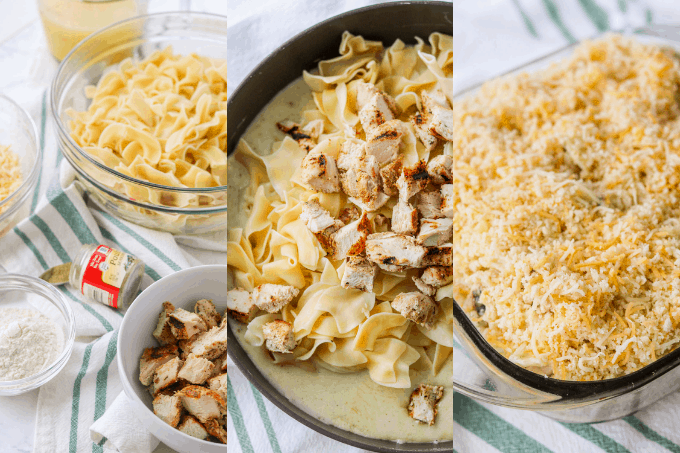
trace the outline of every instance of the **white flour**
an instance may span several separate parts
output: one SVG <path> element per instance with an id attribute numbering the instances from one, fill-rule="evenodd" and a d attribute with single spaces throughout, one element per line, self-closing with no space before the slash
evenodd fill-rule
<path id="1" fill-rule="evenodd" d="M 50 319 L 36 310 L 12 308 L 0 309 L 0 381 L 6 381 L 20 379 L 34 375 L 53 362 L 63 349 L 63 335 L 60 328 Z"/>

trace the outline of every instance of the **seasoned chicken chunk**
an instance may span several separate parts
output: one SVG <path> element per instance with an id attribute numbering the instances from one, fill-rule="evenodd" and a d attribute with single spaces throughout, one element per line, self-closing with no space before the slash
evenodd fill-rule
<path id="1" fill-rule="evenodd" d="M 189 354 L 188 357 L 179 372 L 178 377 L 194 384 L 201 385 L 211 376 L 215 366 L 215 364 L 209 360 L 196 356 L 193 354 Z"/>
<path id="2" fill-rule="evenodd" d="M 422 261 L 422 267 L 433 266 L 446 266 L 450 267 L 453 263 L 452 258 L 452 246 L 448 245 L 446 245 L 439 247 L 425 247 L 426 253 Z"/>
<path id="3" fill-rule="evenodd" d="M 362 212 L 355 206 L 352 206 L 345 208 L 341 211 L 339 216 L 339 220 L 345 224 L 348 224 L 356 220 L 361 218 Z"/>
<path id="4" fill-rule="evenodd" d="M 251 296 L 251 293 L 241 288 L 235 288 L 227 292 L 227 311 L 233 318 L 245 323 L 250 322 L 258 310 L 257 306 Z"/>
<path id="5" fill-rule="evenodd" d="M 450 184 L 452 181 L 452 169 L 453 161 L 451 156 L 447 155 L 439 155 L 430 160 L 428 164 L 428 172 L 433 183 L 438 184 Z"/>
<path id="6" fill-rule="evenodd" d="M 226 406 L 224 399 L 216 392 L 201 386 L 189 385 L 176 394 L 181 398 L 183 407 L 191 414 L 197 418 L 201 423 L 205 424 L 208 420 L 220 418 L 222 412 Z"/>
<path id="7" fill-rule="evenodd" d="M 310 186 L 318 192 L 329 193 L 339 192 L 340 188 L 338 170 L 334 158 L 326 153 L 316 152 L 311 152 L 302 160 L 302 168 L 301 177 L 302 181 Z"/>
<path id="8" fill-rule="evenodd" d="M 416 112 L 410 119 L 414 127 L 415 134 L 425 147 L 427 151 L 432 151 L 437 145 L 439 141 L 437 137 L 430 131 L 430 127 L 428 114 L 424 112 Z"/>
<path id="9" fill-rule="evenodd" d="M 444 216 L 449 218 L 453 218 L 453 184 L 446 184 L 441 186 L 441 192 L 442 198 L 441 207 L 441 211 Z"/>
<path id="10" fill-rule="evenodd" d="M 400 120 L 392 120 L 384 123 L 367 132 L 365 150 L 368 155 L 373 155 L 380 166 L 381 165 L 392 161 L 397 157 L 403 132 Z"/>
<path id="11" fill-rule="evenodd" d="M 450 266 L 430 266 L 425 269 L 421 277 L 421 279 L 424 283 L 433 287 L 438 288 L 450 284 L 453 280 L 453 268 Z"/>
<path id="12" fill-rule="evenodd" d="M 317 145 L 316 144 L 312 137 L 304 132 L 299 124 L 294 123 L 289 121 L 282 123 L 276 123 L 278 129 L 287 134 L 294 140 L 298 143 L 300 147 L 308 152 Z"/>
<path id="13" fill-rule="evenodd" d="M 351 164 L 346 171 L 342 174 L 340 178 L 343 191 L 350 197 L 360 200 L 365 203 L 369 203 L 376 200 L 380 191 L 379 170 L 375 157 L 367 155 L 357 160 L 351 161 Z"/>
<path id="14" fill-rule="evenodd" d="M 418 211 L 410 205 L 407 201 L 399 200 L 397 204 L 394 207 L 391 221 L 392 225 L 392 231 L 401 234 L 414 235 L 418 230 Z"/>
<path id="15" fill-rule="evenodd" d="M 365 158 L 366 154 L 365 147 L 365 142 L 355 139 L 351 140 L 347 140 L 343 143 L 337 162 L 338 169 L 345 171 L 353 167 L 361 165 L 361 161 Z"/>
<path id="16" fill-rule="evenodd" d="M 207 327 L 205 323 L 198 314 L 190 312 L 180 308 L 178 308 L 169 314 L 169 322 L 172 333 L 177 339 L 189 339 L 198 333 L 206 331 Z"/>
<path id="17" fill-rule="evenodd" d="M 422 217 L 428 219 L 436 219 L 442 217 L 441 208 L 441 193 L 438 191 L 430 191 L 428 192 L 419 192 L 416 196 L 416 205 Z"/>
<path id="18" fill-rule="evenodd" d="M 377 94 L 381 94 L 385 96 L 385 101 L 387 102 L 388 106 L 392 112 L 396 112 L 397 110 L 396 104 L 392 98 L 377 88 L 374 84 L 358 81 L 356 87 L 356 103 L 357 111 L 359 111 Z"/>
<path id="19" fill-rule="evenodd" d="M 451 241 L 452 237 L 452 220 L 447 218 L 442 218 L 440 219 L 421 219 L 420 231 L 416 239 L 419 244 L 426 246 L 438 246 Z"/>
<path id="20" fill-rule="evenodd" d="M 282 320 L 275 320 L 263 325 L 263 332 L 267 349 L 273 352 L 288 353 L 292 353 L 296 345 L 295 337 L 293 332 L 293 328 L 291 324 Z"/>
<path id="21" fill-rule="evenodd" d="M 366 239 L 371 232 L 371 225 L 365 212 L 361 218 L 341 228 L 333 235 L 334 247 L 334 253 L 331 259 L 338 260 L 346 258 L 347 256 L 360 255 L 365 252 Z"/>
<path id="22" fill-rule="evenodd" d="M 309 200 L 311 201 L 301 203 L 302 211 L 299 218 L 306 224 L 308 229 L 313 233 L 318 233 L 335 224 L 335 219 L 331 217 L 328 211 L 323 208 L 317 200 Z"/>
<path id="23" fill-rule="evenodd" d="M 215 419 L 211 419 L 204 424 L 205 428 L 210 435 L 218 439 L 222 444 L 227 444 L 227 430 Z"/>
<path id="24" fill-rule="evenodd" d="M 328 254 L 333 255 L 335 251 L 335 243 L 333 237 L 336 232 L 346 225 L 340 220 L 335 220 L 334 224 L 317 233 L 313 233 L 322 247 Z"/>
<path id="25" fill-rule="evenodd" d="M 195 312 L 199 315 L 209 329 L 210 328 L 219 325 L 222 319 L 220 314 L 217 311 L 214 305 L 210 300 L 203 299 L 196 302 L 194 309 Z"/>
<path id="26" fill-rule="evenodd" d="M 172 344 L 156 348 L 146 348 L 143 353 L 140 360 L 140 382 L 145 386 L 149 386 L 153 381 L 154 374 L 159 367 L 171 360 L 179 356 L 178 348 L 176 344 Z"/>
<path id="27" fill-rule="evenodd" d="M 377 229 L 381 232 L 386 232 L 386 231 L 391 229 L 391 219 L 382 214 L 377 214 L 374 219 L 374 223 Z"/>
<path id="28" fill-rule="evenodd" d="M 382 189 L 386 195 L 391 196 L 397 195 L 398 193 L 397 181 L 402 172 L 403 164 L 403 160 L 401 156 L 398 156 L 395 160 L 380 169 L 380 174 L 382 182 Z"/>
<path id="29" fill-rule="evenodd" d="M 436 104 L 431 106 L 429 118 L 430 132 L 440 138 L 449 141 L 453 141 L 453 113 L 452 109 L 446 108 Z"/>
<path id="30" fill-rule="evenodd" d="M 359 207 L 363 210 L 368 212 L 372 212 L 377 210 L 381 208 L 388 201 L 390 197 L 382 192 L 378 192 L 377 198 L 368 201 L 351 197 L 348 199 L 353 203 Z"/>
<path id="31" fill-rule="evenodd" d="M 421 160 L 412 167 L 404 168 L 396 183 L 399 193 L 399 198 L 402 200 L 407 201 L 417 193 L 424 189 L 428 185 L 430 178 L 427 168 L 427 164 Z"/>
<path id="32" fill-rule="evenodd" d="M 208 437 L 208 433 L 205 428 L 196 418 L 191 415 L 186 415 L 182 417 L 182 420 L 177 429 L 186 434 L 193 437 L 204 440 Z M 175 398 L 179 400 L 179 396 Z"/>
<path id="33" fill-rule="evenodd" d="M 369 235 L 366 242 L 366 252 L 368 259 L 375 263 L 380 267 L 388 271 L 397 272 L 409 267 L 420 267 L 423 259 L 426 253 L 426 249 L 416 243 L 415 239 L 411 237 L 391 232 L 377 233 Z"/>
<path id="34" fill-rule="evenodd" d="M 293 300 L 299 293 L 299 289 L 292 286 L 285 285 L 271 284 L 268 283 L 257 286 L 252 295 L 256 305 L 262 310 L 272 313 L 279 312 L 282 308 Z"/>
<path id="35" fill-rule="evenodd" d="M 161 390 L 177 382 L 179 378 L 178 374 L 183 365 L 183 361 L 179 357 L 175 357 L 158 368 L 154 376 L 152 386 L 152 393 L 155 395 Z"/>
<path id="36" fill-rule="evenodd" d="M 418 421 L 429 425 L 433 425 L 438 411 L 437 406 L 443 395 L 443 386 L 434 386 L 425 384 L 421 384 L 411 395 L 408 410 L 411 417 Z"/>
<path id="37" fill-rule="evenodd" d="M 371 293 L 373 289 L 373 285 L 377 270 L 374 264 L 372 263 L 366 258 L 359 256 L 348 256 L 345 262 L 345 268 L 341 284 L 342 287 L 348 289 L 352 288 Z"/>
<path id="38" fill-rule="evenodd" d="M 182 408 L 181 399 L 177 396 L 173 396 L 162 394 L 155 397 L 152 404 L 154 413 L 163 421 L 173 427 L 176 427 L 180 421 L 182 413 Z"/>
<path id="39" fill-rule="evenodd" d="M 226 402 L 227 398 L 227 374 L 226 372 L 215 376 L 208 379 L 208 385 L 210 389 L 218 393 Z"/>
<path id="40" fill-rule="evenodd" d="M 391 304 L 392 308 L 401 314 L 407 319 L 428 329 L 433 327 L 438 310 L 438 305 L 429 297 L 419 292 L 409 292 L 407 293 L 402 293 L 395 297 Z"/>
<path id="41" fill-rule="evenodd" d="M 359 119 L 366 134 L 368 134 L 373 128 L 377 127 L 386 122 L 395 119 L 394 115 L 390 108 L 390 100 L 386 94 L 379 92 L 374 94 L 366 104 L 358 112 Z"/>
<path id="42" fill-rule="evenodd" d="M 198 335 L 196 339 L 191 342 L 190 348 L 186 350 L 188 354 L 191 353 L 198 357 L 204 358 L 208 360 L 213 360 L 222 355 L 227 350 L 227 326 L 225 322 L 219 325 L 221 326 L 214 327 L 208 331 Z"/>
<path id="43" fill-rule="evenodd" d="M 434 296 L 436 292 L 436 288 L 432 286 L 427 284 L 420 278 L 416 277 L 412 277 L 413 280 L 415 285 L 418 289 L 419 291 L 428 296 Z"/>
<path id="44" fill-rule="evenodd" d="M 153 333 L 153 335 L 161 345 L 172 344 L 177 342 L 177 340 L 172 333 L 171 327 L 169 321 L 169 315 L 174 311 L 175 307 L 169 302 L 162 303 L 163 309 L 159 315 L 157 326 Z"/>

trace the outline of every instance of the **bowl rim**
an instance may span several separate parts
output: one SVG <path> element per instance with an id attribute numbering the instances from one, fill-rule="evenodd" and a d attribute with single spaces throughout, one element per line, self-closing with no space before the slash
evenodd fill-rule
<path id="1" fill-rule="evenodd" d="M 69 146 L 76 150 L 80 157 L 84 157 L 87 161 L 103 172 L 130 183 L 152 189 L 186 194 L 201 195 L 223 192 L 227 190 L 227 185 L 205 188 L 184 188 L 161 185 L 131 177 L 115 170 L 94 159 L 79 146 L 75 142 L 71 136 L 68 128 L 61 120 L 58 114 L 58 109 L 61 99 L 57 99 L 57 86 L 63 73 L 66 64 L 71 61 L 72 56 L 83 47 L 94 41 L 98 41 L 102 35 L 117 27 L 123 27 L 135 22 L 143 22 L 149 19 L 165 17 L 193 17 L 223 21 L 226 30 L 227 16 L 214 13 L 183 11 L 171 11 L 140 15 L 116 22 L 90 35 L 75 46 L 61 61 L 50 85 L 50 114 L 56 126 L 58 137 L 66 141 Z M 156 204 L 140 206 L 146 208 L 151 207 L 156 208 Z"/>
<path id="2" fill-rule="evenodd" d="M 453 440 L 448 440 L 436 442 L 422 442 L 402 443 L 392 440 L 365 437 L 320 421 L 290 401 L 278 390 L 271 383 L 253 362 L 238 341 L 229 322 L 228 331 L 229 338 L 228 347 L 229 356 L 250 383 L 260 391 L 269 401 L 295 420 L 307 427 L 329 438 L 348 445 L 372 451 L 384 453 L 402 452 L 407 453 L 420 453 L 424 452 L 437 453 L 448 453 L 453 451 Z M 280 52 L 307 35 L 322 28 L 335 21 L 352 16 L 363 14 L 370 11 L 409 5 L 425 7 L 451 7 L 452 3 L 445 1 L 398 1 L 376 4 L 350 10 L 327 19 L 301 31 L 276 48 L 254 67 L 243 79 L 232 93 L 228 102 L 228 109 L 231 102 L 244 87 L 249 84 L 252 77 L 256 74 Z M 360 440 L 348 439 L 333 431 L 341 431 L 349 434 Z M 378 442 L 390 444 L 390 446 L 379 446 L 371 445 Z M 228 141 L 228 154 L 233 154 L 235 147 L 230 150 Z M 263 383 L 257 375 L 262 376 Z"/>
<path id="3" fill-rule="evenodd" d="M 72 352 L 75 343 L 76 327 L 75 315 L 66 297 L 51 284 L 33 276 L 19 274 L 7 273 L 0 275 L 0 284 L 3 290 L 30 292 L 44 297 L 57 306 L 66 322 L 68 337 L 64 339 L 63 351 L 46 368 L 35 374 L 21 379 L 8 381 L 0 381 L 0 392 L 17 390 L 16 394 L 32 390 L 43 385 L 56 376 L 66 363 Z M 32 290 L 37 287 L 53 296 L 49 298 Z"/>
<path id="4" fill-rule="evenodd" d="M 4 199 L 0 201 L 0 211 L 5 207 L 11 207 L 15 201 L 22 197 L 19 195 L 25 192 L 30 192 L 30 186 L 36 182 L 42 168 L 43 160 L 43 148 L 40 143 L 38 137 L 38 131 L 35 122 L 28 112 L 20 105 L 15 101 L 3 93 L 0 93 L 0 102 L 4 101 L 9 103 L 19 111 L 23 118 L 23 120 L 29 127 L 36 150 L 34 163 L 28 177 L 24 178 L 20 186 Z M 0 220 L 6 215 L 10 215 L 13 210 L 9 209 L 4 212 L 0 212 Z M 11 151 L 19 157 L 18 153 L 10 147 Z"/>
<path id="5" fill-rule="evenodd" d="M 127 377 L 126 368 L 123 361 L 123 355 L 129 353 L 122 347 L 122 343 L 126 327 L 130 318 L 129 313 L 132 312 L 135 302 L 146 293 L 152 293 L 157 288 L 167 284 L 167 279 L 183 278 L 188 274 L 196 273 L 200 274 L 204 272 L 214 270 L 218 271 L 223 270 L 226 274 L 227 268 L 227 264 L 210 264 L 186 268 L 163 277 L 147 287 L 135 299 L 126 312 L 124 316 L 118 331 L 116 360 L 124 393 L 132 402 L 134 407 L 144 407 L 144 410 L 151 416 L 157 418 L 162 423 L 157 426 L 163 426 L 160 430 L 171 429 L 173 433 L 178 433 L 186 439 L 190 439 L 197 442 L 200 445 L 205 445 L 214 448 L 223 447 L 226 453 L 227 445 L 200 439 L 188 435 L 162 421 L 137 395 Z M 149 336 L 153 333 L 149 331 Z"/>

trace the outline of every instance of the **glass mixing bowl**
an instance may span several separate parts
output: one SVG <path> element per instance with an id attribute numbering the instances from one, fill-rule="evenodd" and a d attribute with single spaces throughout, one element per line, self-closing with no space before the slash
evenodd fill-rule
<path id="1" fill-rule="evenodd" d="M 156 51 L 172 46 L 174 52 L 184 55 L 193 53 L 227 61 L 227 17 L 218 15 L 186 12 L 174 12 L 141 16 L 117 23 L 94 34 L 83 41 L 64 58 L 53 81 L 50 93 L 51 114 L 55 123 L 59 146 L 65 157 L 76 171 L 79 185 L 99 207 L 113 215 L 146 227 L 181 234 L 200 234 L 227 228 L 227 186 L 204 188 L 179 188 L 160 185 L 130 177 L 108 167 L 80 148 L 70 136 L 67 109 L 85 110 L 90 102 L 85 93 L 85 87 L 96 84 L 107 69 L 127 58 L 142 60 Z M 191 199 L 191 206 L 177 206 L 177 200 Z"/>

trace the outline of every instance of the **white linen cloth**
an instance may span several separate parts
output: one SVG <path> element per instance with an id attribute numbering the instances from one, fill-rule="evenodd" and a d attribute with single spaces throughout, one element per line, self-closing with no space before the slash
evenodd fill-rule
<path id="1" fill-rule="evenodd" d="M 542 56 L 573 41 L 588 38 L 609 29 L 616 30 L 653 23 L 680 23 L 680 10 L 675 1 L 615 0 L 480 0 L 472 2 L 452 2 L 454 49 L 454 92 L 458 91 Z M 647 409 L 621 420 L 593 425 L 575 425 L 559 423 L 538 414 L 481 404 L 459 395 L 454 398 L 454 449 L 458 452 L 623 452 L 680 452 L 680 395 L 675 393 Z M 229 89 L 233 91 L 259 62 L 283 43 L 308 27 L 337 14 L 382 1 L 342 0 L 331 2 L 308 0 L 281 2 L 273 0 L 229 0 L 229 74 Z M 332 441 L 301 425 L 261 397 L 234 366 L 230 363 L 229 374 L 233 392 L 230 400 L 229 451 L 236 453 L 312 453 L 316 452 L 357 453 L 361 450 Z"/>

